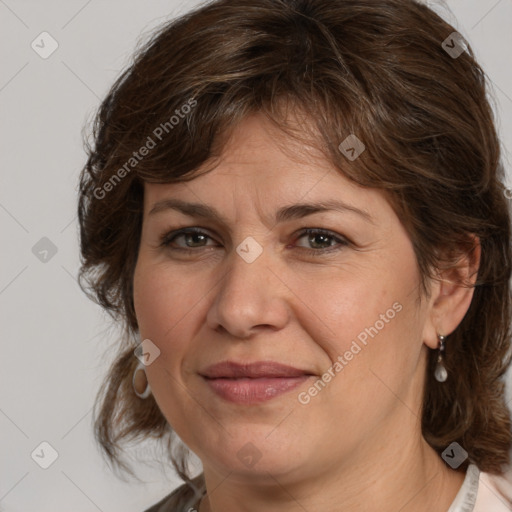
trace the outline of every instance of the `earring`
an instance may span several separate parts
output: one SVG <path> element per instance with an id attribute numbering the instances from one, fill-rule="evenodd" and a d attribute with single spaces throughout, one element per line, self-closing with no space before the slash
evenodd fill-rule
<path id="1" fill-rule="evenodd" d="M 445 341 L 446 337 L 442 335 L 438 335 L 439 340 L 440 344 L 439 345 L 437 361 L 435 370 L 434 374 L 435 378 L 438 382 L 446 382 L 448 375 L 448 373 L 443 363 L 443 353 L 445 349 Z"/>
<path id="2" fill-rule="evenodd" d="M 132 384 L 134 392 L 138 397 L 142 399 L 146 399 L 150 395 L 151 391 L 147 377 L 144 369 L 145 367 L 143 363 L 139 361 L 138 365 L 134 371 L 132 379 Z"/>

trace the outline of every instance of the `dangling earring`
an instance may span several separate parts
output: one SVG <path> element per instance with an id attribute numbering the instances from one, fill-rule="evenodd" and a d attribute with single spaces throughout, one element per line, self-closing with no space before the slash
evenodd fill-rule
<path id="1" fill-rule="evenodd" d="M 134 371 L 132 379 L 132 384 L 134 392 L 138 397 L 142 399 L 146 399 L 150 395 L 151 391 L 147 377 L 144 369 L 145 367 L 143 363 L 139 361 L 137 366 Z"/>
<path id="2" fill-rule="evenodd" d="M 448 373 L 443 363 L 443 353 L 445 349 L 445 341 L 446 337 L 442 335 L 438 335 L 439 343 L 440 341 L 438 352 L 437 362 L 434 374 L 435 378 L 438 382 L 446 382 L 448 375 Z"/>

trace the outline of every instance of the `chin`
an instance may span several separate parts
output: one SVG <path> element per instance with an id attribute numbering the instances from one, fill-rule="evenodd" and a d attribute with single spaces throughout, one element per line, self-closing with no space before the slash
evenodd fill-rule
<path id="1" fill-rule="evenodd" d="M 232 435 L 227 434 L 224 438 L 208 444 L 202 451 L 208 461 L 220 471 L 227 473 L 232 473 L 238 475 L 243 478 L 249 476 L 253 479 L 261 476 L 262 480 L 268 480 L 269 474 L 275 477 L 289 473 L 301 466 L 305 466 L 301 462 L 306 455 L 302 456 L 297 450 L 300 440 L 286 435 L 286 433 L 277 433 L 275 429 L 268 427 L 244 427 L 234 433 L 232 428 L 226 427 Z"/>

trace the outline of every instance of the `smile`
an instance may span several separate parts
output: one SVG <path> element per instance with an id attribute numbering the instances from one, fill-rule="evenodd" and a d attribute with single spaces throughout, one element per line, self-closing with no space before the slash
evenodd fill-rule
<path id="1" fill-rule="evenodd" d="M 225 400 L 240 404 L 250 404 L 264 402 L 290 391 L 294 389 L 314 375 L 308 371 L 269 361 L 264 361 L 246 364 L 242 364 L 230 361 L 225 361 L 209 367 L 200 374 L 212 391 Z"/>

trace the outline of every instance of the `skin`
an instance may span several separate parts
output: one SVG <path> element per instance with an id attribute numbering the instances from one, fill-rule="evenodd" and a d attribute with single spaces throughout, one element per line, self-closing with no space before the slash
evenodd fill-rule
<path id="1" fill-rule="evenodd" d="M 201 503 L 200 512 L 336 510 L 393 512 L 447 510 L 461 485 L 465 474 L 451 470 L 421 437 L 421 400 L 428 348 L 438 348 L 437 333 L 448 335 L 459 325 L 471 302 L 472 289 L 458 286 L 453 271 L 432 282 L 430 297 L 421 296 L 419 271 L 410 238 L 381 191 L 354 185 L 318 153 L 307 151 L 270 125 L 261 114 L 253 114 L 237 126 L 214 170 L 189 182 L 176 184 L 145 184 L 144 215 L 140 248 L 134 278 L 134 301 L 141 339 L 150 339 L 162 353 L 145 369 L 153 394 L 163 414 L 184 442 L 202 461 L 208 493 Z M 258 405 L 231 404 L 213 393 L 198 372 L 213 363 L 229 359 L 241 362 L 271 360 L 308 370 L 320 377 L 367 327 L 373 326 L 397 302 L 403 307 L 306 406 L 296 397 L 319 378 L 314 376 L 298 388 Z M 276 224 L 273 217 L 280 206 L 338 198 L 372 216 L 372 223 L 355 212 L 322 212 Z M 172 209 L 149 214 L 156 202 L 171 198 L 206 204 L 217 209 L 226 219 L 226 225 L 211 219 L 191 217 Z M 264 249 L 260 256 L 248 264 L 235 250 L 250 235 Z M 161 246 L 161 238 L 173 230 L 194 226 L 207 234 L 206 238 L 180 236 L 168 246 Z M 249 468 L 236 455 L 250 441 L 262 457 Z M 478 250 L 476 260 L 461 259 L 458 276 L 471 277 L 478 267 Z M 320 228 L 334 232 L 329 238 L 301 235 L 302 228 Z M 173 248 L 192 248 L 192 254 L 181 253 Z"/>

